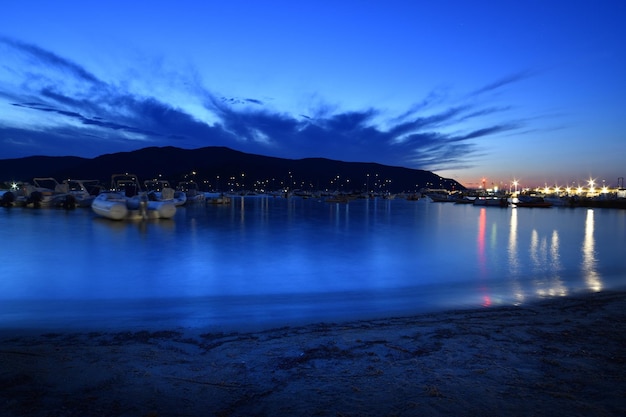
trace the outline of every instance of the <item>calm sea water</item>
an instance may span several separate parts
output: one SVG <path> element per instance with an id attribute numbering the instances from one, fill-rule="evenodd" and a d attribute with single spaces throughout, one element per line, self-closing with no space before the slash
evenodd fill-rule
<path id="1" fill-rule="evenodd" d="M 420 201 L 370 199 L 341 204 L 306 198 L 236 197 L 230 206 L 195 206 L 179 208 L 173 221 L 117 222 L 99 218 L 88 209 L 68 211 L 49 209 L 0 209 L 1 250 L 0 259 L 0 328 L 114 328 L 190 326 L 210 329 L 231 330 L 391 316 L 450 309 L 522 304 L 544 297 L 565 296 L 580 292 L 626 287 L 626 210 L 567 208 L 544 209 L 479 207 Z"/>

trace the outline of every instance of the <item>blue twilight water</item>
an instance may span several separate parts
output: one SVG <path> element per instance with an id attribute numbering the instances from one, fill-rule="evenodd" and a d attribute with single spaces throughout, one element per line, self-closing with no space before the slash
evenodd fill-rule
<path id="1" fill-rule="evenodd" d="M 420 201 L 370 199 L 341 204 L 307 198 L 236 197 L 230 206 L 194 206 L 179 208 L 173 221 L 117 222 L 99 218 L 88 209 L 68 211 L 49 209 L 0 209 L 0 227 L 3 242 L 0 258 L 0 328 L 73 327 L 196 326 L 217 329 L 257 328 L 320 321 L 331 321 L 401 315 L 437 310 L 526 303 L 540 297 L 624 287 L 626 283 L 626 210 L 556 208 L 544 209 L 479 207 Z"/>

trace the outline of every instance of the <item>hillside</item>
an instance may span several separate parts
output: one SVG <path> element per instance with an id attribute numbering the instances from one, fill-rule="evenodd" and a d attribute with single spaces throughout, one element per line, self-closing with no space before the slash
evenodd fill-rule
<path id="1" fill-rule="evenodd" d="M 249 154 L 222 147 L 208 147 L 190 150 L 173 147 L 152 147 L 130 152 L 123 152 L 103 155 L 95 158 L 37 156 L 13 159 L 0 160 L 0 181 L 30 181 L 35 177 L 53 177 L 60 181 L 65 178 L 98 179 L 108 185 L 111 174 L 128 172 L 135 174 L 142 180 L 160 176 L 174 183 L 186 179 L 193 179 L 207 189 L 233 190 L 254 189 L 275 190 L 284 187 L 295 189 L 322 189 L 352 191 L 363 191 L 367 189 L 375 191 L 410 192 L 425 188 L 464 189 L 462 185 L 451 179 L 445 179 L 429 171 L 419 170 L 368 163 L 345 162 L 320 158 L 285 159 Z"/>

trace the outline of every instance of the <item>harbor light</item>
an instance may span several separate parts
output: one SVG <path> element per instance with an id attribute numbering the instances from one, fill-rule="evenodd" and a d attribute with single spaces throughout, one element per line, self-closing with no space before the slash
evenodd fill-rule
<path id="1" fill-rule="evenodd" d="M 588 183 L 589 189 L 589 193 L 594 194 L 595 192 L 595 187 L 594 189 L 595 181 L 594 179 L 589 179 Z"/>

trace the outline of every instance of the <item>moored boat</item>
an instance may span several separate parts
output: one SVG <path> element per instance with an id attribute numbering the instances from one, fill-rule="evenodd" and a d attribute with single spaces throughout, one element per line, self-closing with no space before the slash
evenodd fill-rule
<path id="1" fill-rule="evenodd" d="M 508 207 L 509 203 L 508 199 L 506 197 L 488 196 L 481 196 L 473 200 L 473 205 L 478 206 L 504 207 Z"/>
<path id="2" fill-rule="evenodd" d="M 183 181 L 178 183 L 177 190 L 185 193 L 186 199 L 186 203 L 204 203 L 206 200 L 206 195 L 199 190 L 198 184 L 192 181 Z"/>
<path id="3" fill-rule="evenodd" d="M 177 190 L 171 187 L 169 182 L 165 180 L 146 180 L 144 183 L 149 200 L 154 201 L 169 201 L 178 206 L 184 205 L 187 200 L 187 196 L 183 191 Z"/>
<path id="4" fill-rule="evenodd" d="M 352 199 L 349 195 L 341 193 L 335 193 L 325 199 L 324 201 L 330 203 L 347 203 Z"/>
<path id="5" fill-rule="evenodd" d="M 33 184 L 24 183 L 15 198 L 16 205 L 25 207 L 29 206 L 37 208 L 42 207 L 61 207 L 70 209 L 75 207 L 75 199 L 68 191 L 66 184 L 60 184 L 55 178 L 49 177 L 33 178 Z"/>
<path id="6" fill-rule="evenodd" d="M 130 198 L 119 192 L 104 192 L 95 197 L 92 203 L 92 210 L 99 215 L 114 220 L 134 220 L 157 219 L 168 219 L 173 217 L 176 212 L 176 206 L 171 202 L 150 201 L 144 196 L 138 196 L 138 198 Z"/>
<path id="7" fill-rule="evenodd" d="M 513 202 L 516 207 L 526 207 L 533 208 L 531 207 L 542 208 L 549 208 L 553 206 L 553 202 L 545 201 L 543 196 L 537 195 L 520 195 L 517 202 Z"/>
<path id="8" fill-rule="evenodd" d="M 69 179 L 63 181 L 63 185 L 67 190 L 68 194 L 72 195 L 75 201 L 75 205 L 78 207 L 90 207 L 95 198 L 103 189 L 98 180 L 87 180 Z"/>
<path id="9" fill-rule="evenodd" d="M 553 203 L 545 201 L 532 201 L 526 202 L 520 201 L 516 203 L 513 204 L 517 207 L 539 208 L 549 208 L 553 206 Z"/>
<path id="10" fill-rule="evenodd" d="M 100 193 L 93 201 L 91 206 L 93 211 L 100 216 L 115 220 L 169 219 L 173 217 L 176 212 L 176 205 L 171 201 L 151 201 L 145 191 L 141 191 L 140 185 L 135 175 L 123 174 L 112 175 L 112 190 Z"/>
<path id="11" fill-rule="evenodd" d="M 451 202 L 451 203 L 455 201 L 454 197 L 446 190 L 437 190 L 426 193 L 426 194 L 431 200 L 433 202 L 441 202 L 445 203 L 447 202 Z"/>
<path id="12" fill-rule="evenodd" d="M 223 193 L 221 193 L 217 196 L 207 197 L 206 201 L 207 201 L 208 204 L 215 205 L 223 205 L 230 204 L 231 202 L 231 197 L 228 196 Z"/>
<path id="13" fill-rule="evenodd" d="M 466 196 L 459 198 L 454 200 L 454 203 L 457 204 L 472 204 L 474 203 L 474 199 L 471 199 Z"/>

